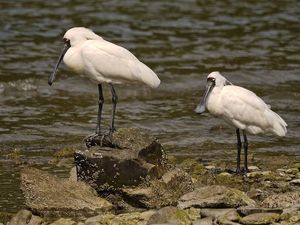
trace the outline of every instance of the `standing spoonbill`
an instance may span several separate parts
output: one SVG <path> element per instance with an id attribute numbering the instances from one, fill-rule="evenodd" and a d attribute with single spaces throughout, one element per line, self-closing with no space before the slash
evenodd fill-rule
<path id="1" fill-rule="evenodd" d="M 98 103 L 98 113 L 96 130 L 94 134 L 85 139 L 87 147 L 94 145 L 102 145 L 103 138 L 108 136 L 111 139 L 112 134 L 115 130 L 114 121 L 117 102 L 118 98 L 115 90 L 113 84 L 117 84 L 125 82 L 131 82 L 129 83 L 139 82 L 144 83 L 150 87 L 155 88 L 159 86 L 160 80 L 154 72 L 147 66 L 136 58 L 131 52 L 124 48 L 107 41 L 93 32 L 92 30 L 82 27 L 75 27 L 68 30 L 63 37 L 64 47 L 58 60 L 53 72 L 49 77 L 48 83 L 51 87 L 59 66 L 62 60 L 63 60 L 67 67 L 77 73 L 85 76 L 98 85 L 99 96 Z M 100 128 L 102 111 L 104 100 L 102 89 L 102 83 L 107 83 L 109 84 L 112 96 L 112 110 L 110 126 L 108 134 L 101 133 L 101 126 Z M 99 137 L 102 141 L 99 142 Z"/>
<path id="2" fill-rule="evenodd" d="M 195 110 L 195 112 L 201 114 L 207 109 L 213 115 L 221 117 L 228 123 L 236 128 L 237 142 L 237 166 L 236 171 L 238 174 L 242 172 L 247 173 L 248 169 L 247 165 L 248 143 L 246 133 L 255 134 L 270 132 L 279 136 L 285 136 L 287 131 L 287 124 L 279 115 L 271 110 L 269 106 L 265 104 L 265 102 L 254 93 L 242 87 L 236 86 L 230 82 L 218 72 L 213 72 L 208 75 L 206 89 L 202 99 L 200 103 Z M 241 170 L 240 165 L 240 159 L 242 144 L 240 134 L 240 130 L 242 130 L 244 139 L 244 171 Z"/>

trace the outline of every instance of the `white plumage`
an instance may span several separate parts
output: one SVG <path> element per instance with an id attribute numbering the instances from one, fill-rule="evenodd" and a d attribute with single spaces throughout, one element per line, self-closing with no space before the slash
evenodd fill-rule
<path id="1" fill-rule="evenodd" d="M 96 135 L 92 135 L 88 140 L 88 145 L 96 145 L 92 139 L 98 136 L 101 136 L 101 143 L 104 135 L 100 132 L 100 127 L 102 108 L 104 100 L 102 92 L 102 88 L 101 84 L 108 83 L 111 89 L 113 106 L 109 136 L 111 137 L 112 132 L 115 130 L 114 125 L 114 117 L 118 98 L 114 89 L 113 84 L 126 82 L 133 83 L 138 82 L 143 83 L 153 88 L 159 87 L 160 81 L 156 74 L 147 66 L 136 58 L 130 51 L 122 47 L 109 42 L 99 36 L 89 29 L 82 27 L 75 27 L 68 30 L 65 34 L 63 40 L 65 44 L 61 54 L 55 67 L 53 73 L 49 76 L 48 84 L 52 86 L 58 67 L 62 60 L 64 61 L 68 68 L 81 75 L 85 76 L 98 85 L 99 95 L 99 104 L 97 126 L 96 131 Z"/>
<path id="2" fill-rule="evenodd" d="M 236 86 L 230 82 L 218 72 L 213 72 L 208 75 L 206 91 L 202 100 L 196 109 L 196 113 L 203 113 L 206 107 L 212 115 L 224 118 L 223 119 L 228 123 L 238 129 L 243 130 L 245 139 L 246 133 L 257 134 L 266 132 L 270 132 L 279 136 L 285 136 L 287 132 L 287 124 L 277 113 L 273 112 L 267 104 L 253 92 L 242 87 Z"/>
<path id="3" fill-rule="evenodd" d="M 148 67 L 137 59 L 131 52 L 124 48 L 107 41 L 90 30 L 82 27 L 76 27 L 67 31 L 63 38 L 70 40 L 71 46 L 66 53 L 63 60 L 68 67 L 79 74 L 83 74 L 96 83 L 112 83 L 135 82 L 142 82 L 153 88 L 158 87 L 160 83 L 160 81 L 156 74 Z"/>

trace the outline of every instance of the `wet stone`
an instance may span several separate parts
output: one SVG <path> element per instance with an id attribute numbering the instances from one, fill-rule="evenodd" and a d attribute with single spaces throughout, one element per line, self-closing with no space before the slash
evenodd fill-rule
<path id="1" fill-rule="evenodd" d="M 27 210 L 21 210 L 9 221 L 8 225 L 26 225 L 30 222 L 32 215 L 31 211 Z"/>
<path id="2" fill-rule="evenodd" d="M 116 188 L 127 186 L 134 186 L 140 184 L 147 178 L 160 178 L 166 170 L 166 156 L 160 143 L 155 138 L 143 133 L 140 129 L 130 128 L 123 128 L 113 133 L 113 139 L 118 147 L 114 148 L 95 146 L 75 153 L 75 162 L 77 170 L 77 174 L 78 180 L 85 181 L 98 191 L 102 191 L 109 186 Z"/>

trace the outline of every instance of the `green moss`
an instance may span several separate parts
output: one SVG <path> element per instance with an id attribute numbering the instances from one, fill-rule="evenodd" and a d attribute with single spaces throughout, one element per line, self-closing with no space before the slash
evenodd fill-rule
<path id="1" fill-rule="evenodd" d="M 57 151 L 54 155 L 54 157 L 56 157 L 58 159 L 70 157 L 73 157 L 76 150 L 75 147 L 70 146 L 66 146 L 68 147 L 65 147 Z"/>

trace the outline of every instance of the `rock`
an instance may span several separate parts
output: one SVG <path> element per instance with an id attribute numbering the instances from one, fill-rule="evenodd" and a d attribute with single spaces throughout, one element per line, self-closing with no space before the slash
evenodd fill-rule
<path id="1" fill-rule="evenodd" d="M 146 225 L 149 218 L 156 212 L 153 210 L 149 210 L 151 211 L 139 212 L 127 213 L 116 215 L 110 213 L 87 219 L 84 224 L 87 225 L 137 225 Z"/>
<path id="2" fill-rule="evenodd" d="M 227 172 L 223 172 L 218 175 L 219 176 L 231 177 L 232 175 L 229 173 Z"/>
<path id="3" fill-rule="evenodd" d="M 153 180 L 148 183 L 146 187 L 143 185 L 140 187 L 130 188 L 126 188 L 122 189 L 124 198 L 128 203 L 136 207 L 149 208 L 160 208 L 164 206 L 172 205 L 176 205 L 179 198 L 184 194 L 193 190 L 194 187 L 190 176 L 185 172 L 176 168 L 169 171 L 159 180 Z"/>
<path id="4" fill-rule="evenodd" d="M 279 214 L 273 213 L 255 213 L 242 218 L 240 221 L 242 224 L 249 225 L 261 225 L 270 224 L 278 221 L 280 217 Z"/>
<path id="5" fill-rule="evenodd" d="M 71 219 L 69 218 L 63 218 L 59 219 L 50 224 L 51 225 L 76 225 L 77 223 Z"/>
<path id="6" fill-rule="evenodd" d="M 247 173 L 247 177 L 250 178 L 258 178 L 266 176 L 269 176 L 273 173 L 270 171 L 255 171 L 253 172 Z"/>
<path id="7" fill-rule="evenodd" d="M 281 214 L 280 219 L 294 224 L 300 224 L 300 211 L 290 211 L 292 212 L 288 212 Z"/>
<path id="8" fill-rule="evenodd" d="M 213 218 L 211 217 L 205 217 L 207 218 L 199 219 L 197 220 L 192 223 L 192 225 L 211 225 L 215 224 L 213 222 Z"/>
<path id="9" fill-rule="evenodd" d="M 290 181 L 290 184 L 300 186 L 300 179 L 294 179 Z"/>
<path id="10" fill-rule="evenodd" d="M 214 170 L 216 167 L 213 165 L 209 165 L 204 167 L 208 170 Z"/>
<path id="11" fill-rule="evenodd" d="M 187 208 L 191 207 L 200 208 L 233 208 L 241 206 L 245 206 L 247 205 L 254 206 L 256 202 L 251 199 L 243 192 L 236 189 L 223 186 L 215 185 L 210 186 L 206 186 L 201 188 L 198 188 L 192 192 L 186 194 L 181 197 L 177 205 L 181 208 Z"/>
<path id="12" fill-rule="evenodd" d="M 45 216 L 55 217 L 68 216 L 80 217 L 83 216 L 91 216 L 103 211 L 109 210 L 113 207 L 108 201 L 97 196 L 94 190 L 83 182 L 75 182 L 68 179 L 59 178 L 48 173 L 34 168 L 26 168 L 21 171 L 21 188 L 25 197 L 25 203 L 32 211 Z"/>
<path id="13" fill-rule="evenodd" d="M 32 217 L 32 215 L 31 211 L 27 210 L 20 210 L 8 223 L 8 225 L 27 225 L 30 221 Z"/>
<path id="14" fill-rule="evenodd" d="M 286 172 L 288 174 L 296 175 L 299 171 L 298 168 L 289 168 L 291 169 L 287 169 Z"/>
<path id="15" fill-rule="evenodd" d="M 296 205 L 300 205 L 300 191 L 296 191 L 294 192 L 289 192 L 278 194 L 274 194 L 268 197 L 262 202 L 262 206 L 270 208 L 286 208 L 291 207 Z"/>
<path id="16" fill-rule="evenodd" d="M 283 211 L 283 209 L 279 208 L 263 208 L 253 207 L 245 206 L 247 207 L 241 206 L 243 207 L 239 207 L 237 210 L 238 213 L 244 216 L 247 216 L 251 214 L 260 213 L 274 213 L 281 214 Z"/>
<path id="17" fill-rule="evenodd" d="M 43 220 L 42 218 L 38 216 L 32 215 L 31 219 L 29 223 L 26 225 L 41 225 Z"/>
<path id="18" fill-rule="evenodd" d="M 163 175 L 166 170 L 166 156 L 160 143 L 158 143 L 156 139 L 144 133 L 140 129 L 124 128 L 113 133 L 113 139 L 118 147 L 116 148 L 111 148 L 95 146 L 88 150 L 78 151 L 75 154 L 75 160 L 78 180 L 85 181 L 98 191 L 104 191 L 107 189 L 107 185 L 115 188 L 119 188 L 125 186 L 135 186 L 145 181 L 146 177 L 159 178 Z"/>
<path id="19" fill-rule="evenodd" d="M 257 171 L 261 171 L 259 170 L 261 169 L 256 166 L 248 166 L 249 173 L 250 172 Z"/>
<path id="20" fill-rule="evenodd" d="M 204 208 L 202 209 L 201 209 L 200 213 L 201 217 L 211 217 L 215 219 L 219 217 L 221 217 L 228 213 L 232 211 L 236 211 L 236 209 L 232 208 L 217 209 L 213 208 Z"/>
<path id="21" fill-rule="evenodd" d="M 199 212 L 195 209 L 192 208 L 187 210 L 182 210 L 175 207 L 171 207 L 169 206 L 159 210 L 148 219 L 147 225 L 156 224 L 162 224 L 167 223 L 165 224 L 180 225 L 187 225 L 191 224 L 191 221 L 196 219 L 200 217 Z"/>

